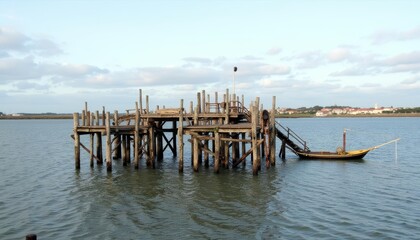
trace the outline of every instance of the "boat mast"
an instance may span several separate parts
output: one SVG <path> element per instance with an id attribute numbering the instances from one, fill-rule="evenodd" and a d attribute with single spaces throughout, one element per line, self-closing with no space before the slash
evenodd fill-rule
<path id="1" fill-rule="evenodd" d="M 343 136 L 343 152 L 346 152 L 346 130 L 344 127 Z"/>

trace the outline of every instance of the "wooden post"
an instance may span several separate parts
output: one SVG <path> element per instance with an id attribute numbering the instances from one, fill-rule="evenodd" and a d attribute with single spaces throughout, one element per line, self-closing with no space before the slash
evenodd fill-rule
<path id="1" fill-rule="evenodd" d="M 242 156 L 245 155 L 246 151 L 246 142 L 242 142 Z M 242 139 L 245 140 L 246 138 L 246 133 L 241 133 Z M 247 165 L 246 164 L 246 160 L 244 159 L 242 163 L 243 166 Z"/>
<path id="2" fill-rule="evenodd" d="M 208 168 L 209 166 L 209 153 L 206 151 L 204 151 L 204 164 L 205 168 Z M 204 147 L 207 151 L 209 148 L 209 140 L 204 140 Z"/>
<path id="3" fill-rule="evenodd" d="M 285 159 L 286 146 L 286 142 L 284 141 L 282 141 L 281 150 L 280 149 L 280 154 L 279 154 L 281 159 L 284 161 Z"/>
<path id="4" fill-rule="evenodd" d="M 172 141 L 173 147 L 173 156 L 174 158 L 177 157 L 177 143 L 176 139 L 177 141 L 176 135 L 177 137 L 177 133 L 176 129 L 177 129 L 176 121 L 173 121 L 172 124 L 172 139 L 173 143 Z"/>
<path id="5" fill-rule="evenodd" d="M 102 126 L 105 126 L 106 124 L 106 118 L 105 120 L 106 117 L 105 108 L 103 105 L 102 114 Z"/>
<path id="6" fill-rule="evenodd" d="M 183 171 L 183 162 L 184 152 L 183 133 L 183 99 L 181 99 L 180 102 L 179 118 L 178 125 L 178 139 L 179 151 L 178 164 L 179 172 L 182 173 Z"/>
<path id="7" fill-rule="evenodd" d="M 139 89 L 139 107 L 142 114 L 143 105 L 142 96 L 142 89 Z"/>
<path id="8" fill-rule="evenodd" d="M 219 173 L 220 163 L 220 135 L 218 130 L 217 128 L 214 132 L 215 139 L 214 143 L 215 145 L 214 158 L 215 156 L 214 165 L 214 171 L 215 173 Z"/>
<path id="9" fill-rule="evenodd" d="M 275 166 L 276 162 L 276 130 L 275 132 L 276 127 L 275 122 L 276 122 L 275 118 L 276 110 L 276 96 L 273 96 L 272 103 L 272 109 L 270 117 L 270 130 L 271 128 L 270 135 L 271 140 L 270 153 L 270 164 L 273 166 Z"/>
<path id="10" fill-rule="evenodd" d="M 147 166 L 150 167 L 155 168 L 155 153 L 156 145 L 155 132 L 155 128 L 153 124 L 149 122 L 148 135 L 148 157 Z"/>
<path id="11" fill-rule="evenodd" d="M 119 133 L 117 132 L 113 134 L 116 139 L 114 143 L 114 159 L 121 159 L 121 137 Z M 119 115 L 117 110 L 115 110 L 114 113 L 114 121 L 115 125 L 117 128 L 118 130 L 119 123 L 118 121 Z"/>
<path id="12" fill-rule="evenodd" d="M 202 109 L 201 107 L 202 111 L 200 112 L 205 113 L 206 113 L 206 97 L 205 90 L 202 90 L 202 101 L 201 105 L 202 103 Z"/>
<path id="13" fill-rule="evenodd" d="M 112 143 L 111 139 L 110 120 L 110 114 L 108 111 L 106 114 L 106 159 L 107 171 L 112 171 Z"/>
<path id="14" fill-rule="evenodd" d="M 77 128 L 79 127 L 79 113 L 74 113 L 73 116 L 74 126 L 73 124 L 74 141 L 74 145 L 75 163 L 75 167 L 76 169 L 80 169 L 80 136 L 79 136 Z"/>
<path id="15" fill-rule="evenodd" d="M 198 152 L 199 152 L 198 140 L 197 137 L 192 136 L 193 140 L 193 150 L 192 148 L 193 154 L 193 168 L 195 172 L 198 172 L 199 168 L 198 169 L 199 165 L 199 159 L 198 161 L 199 156 Z"/>
<path id="16" fill-rule="evenodd" d="M 229 149 L 229 141 L 225 140 L 224 142 L 223 140 L 224 150 L 224 158 L 222 164 L 222 166 L 226 168 L 227 170 L 229 167 L 229 156 L 230 158 Z M 225 135 L 224 133 L 224 137 L 228 137 Z"/>
<path id="17" fill-rule="evenodd" d="M 256 126 L 260 126 L 259 120 L 260 118 L 260 108 L 261 110 L 263 108 L 261 103 L 261 109 L 260 106 L 260 97 L 256 97 L 256 109 L 255 114 L 256 112 Z M 256 153 L 257 159 L 253 159 L 257 162 L 258 166 L 258 170 L 262 169 L 261 168 L 261 149 L 262 148 L 258 147 L 256 148 L 257 152 L 257 155 Z M 257 132 L 256 135 L 257 140 L 259 139 L 260 133 Z M 262 145 L 261 147 L 263 147 Z"/>
<path id="18" fill-rule="evenodd" d="M 190 108 L 189 113 L 192 114 L 194 113 L 193 107 L 193 103 L 194 102 L 190 101 Z"/>
<path id="19" fill-rule="evenodd" d="M 149 114 L 149 97 L 150 96 L 146 95 L 146 113 Z"/>
<path id="20" fill-rule="evenodd" d="M 157 145 L 156 148 L 157 156 L 157 160 L 159 161 L 163 160 L 163 133 L 164 135 L 163 129 L 163 125 L 162 121 L 159 121 L 156 130 Z"/>
<path id="21" fill-rule="evenodd" d="M 37 235 L 35 234 L 30 234 L 26 235 L 26 240 L 37 240 Z"/>
<path id="22" fill-rule="evenodd" d="M 127 135 L 123 134 L 122 136 L 121 134 L 122 140 L 122 154 L 123 166 L 127 166 L 128 165 L 127 156 L 128 158 L 127 153 Z"/>
<path id="23" fill-rule="evenodd" d="M 94 154 L 94 133 L 90 133 L 89 135 L 90 139 L 90 166 L 91 168 L 94 167 L 94 156 L 93 158 Z"/>
<path id="24" fill-rule="evenodd" d="M 257 112 L 257 106 L 253 106 L 252 109 L 252 125 L 251 136 L 253 156 L 253 175 L 258 175 L 258 155 L 257 148 L 258 150 L 257 141 L 257 123 L 258 119 Z"/>
<path id="25" fill-rule="evenodd" d="M 103 133 L 99 132 L 97 133 L 96 134 L 96 155 L 98 159 L 97 160 L 97 165 L 102 165 L 103 163 L 102 143 L 102 134 Z M 96 111 L 96 126 L 99 126 L 100 122 L 99 121 L 99 111 Z"/>
<path id="26" fill-rule="evenodd" d="M 138 169 L 139 167 L 139 121 L 140 115 L 139 111 L 138 104 L 136 101 L 136 110 L 135 121 L 134 142 L 134 165 L 135 169 Z"/>
<path id="27" fill-rule="evenodd" d="M 229 106 L 230 104 L 229 93 L 229 89 L 226 89 L 225 104 L 226 102 L 225 107 L 225 119 L 224 124 L 229 124 L 229 116 L 230 110 Z"/>
<path id="28" fill-rule="evenodd" d="M 197 114 L 198 113 L 201 113 L 201 96 L 200 92 L 197 92 L 197 102 L 196 106 L 198 110 Z"/>
<path id="29" fill-rule="evenodd" d="M 126 140 L 127 138 L 126 142 L 127 146 L 126 144 L 126 151 L 127 163 L 130 163 L 131 161 L 131 140 L 130 135 L 126 135 Z"/>

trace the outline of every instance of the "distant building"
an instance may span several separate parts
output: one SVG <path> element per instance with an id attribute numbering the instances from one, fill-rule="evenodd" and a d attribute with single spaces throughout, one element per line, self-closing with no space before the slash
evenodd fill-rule
<path id="1" fill-rule="evenodd" d="M 385 112 L 394 112 L 398 109 L 391 107 L 380 107 L 376 106 L 373 108 L 324 108 L 316 112 L 316 116 L 321 117 L 331 115 L 341 115 L 346 114 L 355 115 L 376 114 L 382 114 Z"/>

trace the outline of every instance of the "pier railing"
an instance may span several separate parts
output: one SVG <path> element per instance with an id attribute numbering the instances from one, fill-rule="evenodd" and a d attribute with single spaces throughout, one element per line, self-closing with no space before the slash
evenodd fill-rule
<path id="1" fill-rule="evenodd" d="M 302 152 L 303 151 L 307 152 L 311 150 L 309 148 L 307 145 L 306 141 L 304 140 L 294 132 L 294 131 L 287 127 L 282 126 L 281 124 L 276 121 L 277 136 L 282 140 L 284 140 L 288 146 L 292 148 L 294 151 L 298 151 Z M 285 134 L 281 131 L 283 130 L 286 134 Z"/>

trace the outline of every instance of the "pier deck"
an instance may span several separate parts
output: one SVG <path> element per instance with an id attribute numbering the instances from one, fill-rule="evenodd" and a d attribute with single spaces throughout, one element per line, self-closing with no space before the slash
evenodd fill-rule
<path id="1" fill-rule="evenodd" d="M 190 102 L 190 112 L 185 111 L 183 100 L 181 98 L 179 108 L 158 108 L 153 111 L 149 110 L 149 99 L 146 95 L 146 108 L 142 107 L 143 96 L 140 89 L 139 102 L 136 102 L 136 109 L 127 110 L 125 114 L 119 114 L 116 110 L 112 115 L 103 108 L 102 113 L 88 111 L 87 102 L 81 114 L 73 113 L 74 124 L 73 135 L 74 141 L 75 163 L 76 168 L 80 169 L 80 146 L 90 154 L 90 166 L 94 167 L 94 158 L 98 164 L 102 164 L 104 160 L 102 146 L 103 137 L 105 139 L 106 151 L 105 158 L 108 171 L 112 171 L 112 159 L 123 159 L 123 165 L 129 166 L 133 162 L 135 168 L 138 168 L 140 159 L 145 158 L 148 167 L 155 168 L 155 160 L 162 161 L 164 150 L 171 151 L 174 157 L 178 157 L 179 172 L 184 172 L 184 138 L 191 144 L 191 158 L 193 170 L 198 171 L 203 162 L 205 167 L 213 166 L 216 173 L 220 172 L 220 167 L 235 167 L 241 163 L 245 165 L 247 157 L 251 155 L 253 174 L 257 175 L 261 167 L 261 158 L 265 156 L 267 168 L 275 165 L 276 137 L 275 116 L 275 96 L 271 111 L 261 109 L 258 96 L 250 105 L 249 110 L 244 107 L 244 95 L 241 103 L 235 95 L 230 95 L 227 89 L 222 102 L 218 102 L 217 92 L 212 103 L 209 96 L 204 91 L 197 93 L 197 103 Z M 79 139 L 84 135 L 90 135 L 90 147 L 85 147 Z M 208 162 L 211 155 L 213 161 L 212 165 Z"/>

